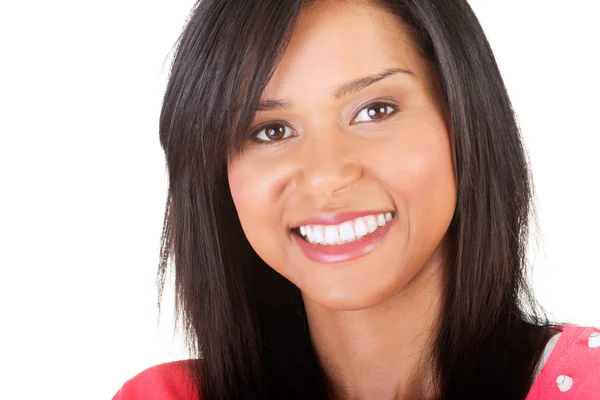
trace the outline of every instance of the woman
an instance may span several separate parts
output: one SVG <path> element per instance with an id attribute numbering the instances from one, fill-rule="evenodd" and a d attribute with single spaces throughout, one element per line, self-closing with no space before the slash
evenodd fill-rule
<path id="1" fill-rule="evenodd" d="M 170 182 L 159 277 L 163 278 L 170 259 L 174 267 L 178 306 L 190 346 L 198 360 L 164 364 L 145 371 L 125 384 L 115 399 L 514 399 L 591 398 L 600 387 L 590 373 L 598 374 L 600 359 L 596 330 L 571 325 L 553 326 L 538 311 L 525 281 L 526 245 L 531 207 L 531 179 L 523 146 L 501 76 L 482 29 L 465 0 L 338 1 L 268 0 L 203 0 L 198 4 L 181 38 L 166 91 L 160 123 L 160 136 L 169 169 Z"/>

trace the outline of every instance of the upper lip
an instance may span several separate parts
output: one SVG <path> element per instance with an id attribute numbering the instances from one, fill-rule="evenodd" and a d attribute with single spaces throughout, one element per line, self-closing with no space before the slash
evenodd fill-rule
<path id="1" fill-rule="evenodd" d="M 293 228 L 297 228 L 301 226 L 312 225 L 335 225 L 361 217 L 369 215 L 376 215 L 389 212 L 395 212 L 392 210 L 386 209 L 388 210 L 374 210 L 352 211 L 347 211 L 335 213 L 321 213 L 314 215 L 307 219 L 300 222 L 293 226 Z"/>

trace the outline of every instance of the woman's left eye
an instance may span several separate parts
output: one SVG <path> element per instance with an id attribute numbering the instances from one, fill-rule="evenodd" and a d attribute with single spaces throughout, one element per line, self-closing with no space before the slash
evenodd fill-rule
<path id="1" fill-rule="evenodd" d="M 392 104 L 384 102 L 375 102 L 377 103 L 372 103 L 361 110 L 353 121 L 353 122 L 378 121 L 385 119 L 394 114 L 397 110 L 396 106 Z"/>

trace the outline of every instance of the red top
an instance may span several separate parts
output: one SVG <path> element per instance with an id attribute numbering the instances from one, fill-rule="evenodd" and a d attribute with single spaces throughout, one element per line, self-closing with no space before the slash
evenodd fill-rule
<path id="1" fill-rule="evenodd" d="M 182 360 L 158 365 L 152 367 L 140 373 L 125 383 L 115 395 L 112 400 L 197 400 L 196 393 L 191 390 L 192 386 L 186 378 L 187 374 L 185 372 L 186 361 Z"/>
<path id="2" fill-rule="evenodd" d="M 526 400 L 598 400 L 600 396 L 600 329 L 567 325 L 562 328 L 561 335 L 527 396 Z M 154 366 L 144 371 L 125 383 L 112 399 L 117 400 L 196 400 L 195 393 L 191 389 L 184 370 L 186 361 L 177 361 Z"/>
<path id="3" fill-rule="evenodd" d="M 600 330 L 590 327 L 581 327 L 573 325 L 567 325 L 562 328 L 561 336 L 558 341 L 527 396 L 526 400 L 596 400 L 600 398 Z"/>

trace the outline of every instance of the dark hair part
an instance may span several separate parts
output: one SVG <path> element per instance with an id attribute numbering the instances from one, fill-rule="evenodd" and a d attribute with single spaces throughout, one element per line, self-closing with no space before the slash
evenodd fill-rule
<path id="1" fill-rule="evenodd" d="M 174 265 L 176 302 L 189 349 L 197 360 L 189 365 L 201 399 L 326 399 L 328 381 L 311 344 L 305 311 L 299 289 L 263 262 L 250 246 L 240 225 L 227 182 L 227 159 L 242 148 L 260 97 L 285 49 L 302 10 L 315 0 L 202 0 L 198 2 L 178 42 L 160 117 L 160 138 L 168 166 L 169 184 L 159 271 L 159 297 L 164 286 L 168 265 Z M 524 399 L 531 385 L 534 367 L 549 336 L 549 326 L 538 309 L 525 280 L 526 248 L 533 208 L 531 178 L 522 141 L 503 81 L 481 26 L 465 0 L 379 0 L 375 2 L 396 15 L 407 26 L 417 49 L 435 72 L 449 116 L 449 129 L 454 147 L 458 181 L 457 208 L 449 229 L 454 246 L 436 344 L 432 351 L 440 398 Z"/>

